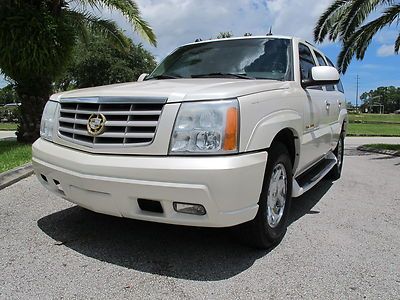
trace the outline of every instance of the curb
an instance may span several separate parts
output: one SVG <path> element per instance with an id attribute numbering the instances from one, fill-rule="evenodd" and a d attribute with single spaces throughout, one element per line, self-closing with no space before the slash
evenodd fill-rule
<path id="1" fill-rule="evenodd" d="M 368 152 L 376 153 L 381 154 L 396 156 L 399 156 L 400 158 L 400 151 L 391 150 L 377 149 L 363 146 L 359 146 L 358 148 L 357 146 L 357 150 Z"/>
<path id="2" fill-rule="evenodd" d="M 388 135 L 382 134 L 378 135 L 364 134 L 356 134 L 346 133 L 346 136 L 355 137 L 389 137 L 393 138 L 400 137 L 400 135 Z"/>
<path id="3" fill-rule="evenodd" d="M 0 141 L 16 141 L 17 139 L 17 137 L 7 137 L 3 138 L 0 138 Z"/>
<path id="4" fill-rule="evenodd" d="M 0 173 L 0 190 L 1 190 L 23 179 L 32 175 L 33 173 L 32 163 L 29 163 L 24 165 L 2 173 Z"/>

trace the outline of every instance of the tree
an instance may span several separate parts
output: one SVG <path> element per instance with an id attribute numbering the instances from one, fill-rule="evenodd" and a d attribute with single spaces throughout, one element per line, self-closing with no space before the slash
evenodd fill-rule
<path id="1" fill-rule="evenodd" d="M 94 9 L 104 7 L 120 11 L 133 26 L 137 32 L 155 46 L 157 40 L 152 30 L 141 17 L 136 3 L 132 0 L 78 0 L 74 1 L 58 0 L 0 0 L 0 69 L 5 76 L 13 80 L 19 100 L 22 104 L 20 108 L 20 119 L 17 136 L 19 141 L 32 142 L 39 137 L 40 120 L 44 105 L 52 91 L 52 84 L 57 77 L 63 73 L 72 56 L 74 47 L 79 39 L 86 40 L 90 31 L 105 36 L 121 47 L 125 47 L 129 44 L 124 34 L 113 21 L 99 18 L 85 8 L 90 6 Z"/>
<path id="2" fill-rule="evenodd" d="M 65 90 L 77 88 L 83 88 L 122 82 L 134 81 L 143 73 L 148 73 L 154 69 L 156 65 L 156 61 L 151 53 L 143 48 L 141 44 L 135 45 L 129 40 L 130 45 L 125 49 L 114 47 L 105 39 L 98 36 L 92 36 L 88 43 L 79 43 L 75 49 L 73 58 L 69 64 L 65 73 L 60 79 L 56 81 L 56 90 Z"/>
<path id="3" fill-rule="evenodd" d="M 391 113 L 396 110 L 400 109 L 400 87 L 388 86 L 390 87 L 378 87 L 376 90 L 372 90 L 368 92 L 363 93 L 360 98 L 363 102 L 362 109 L 368 108 L 369 110 L 374 112 L 377 105 L 383 105 L 383 113 Z M 379 111 L 379 108 L 376 109 Z"/>
<path id="4" fill-rule="evenodd" d="M 0 89 L 0 104 L 4 105 L 9 103 L 13 103 L 17 102 L 17 99 L 14 87 L 12 84 L 10 84 Z"/>
<path id="5" fill-rule="evenodd" d="M 220 39 L 233 37 L 233 33 L 231 32 L 220 32 L 217 37 L 217 39 Z"/>
<path id="6" fill-rule="evenodd" d="M 392 0 L 335 0 L 321 16 L 318 21 L 314 30 L 314 38 L 316 42 L 323 42 L 326 37 L 331 41 L 340 41 L 342 45 L 337 64 L 340 72 L 345 73 L 353 57 L 362 60 L 369 45 L 374 35 L 383 28 L 392 25 L 394 22 L 398 27 L 398 20 L 400 16 L 400 3 Z M 400 32 L 394 44 L 394 52 L 398 54 L 400 46 Z M 378 17 L 369 21 L 371 13 L 377 11 L 383 11 Z"/>

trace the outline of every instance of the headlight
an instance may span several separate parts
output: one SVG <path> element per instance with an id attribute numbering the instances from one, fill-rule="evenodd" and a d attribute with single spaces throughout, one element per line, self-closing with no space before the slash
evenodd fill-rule
<path id="1" fill-rule="evenodd" d="M 238 151 L 239 110 L 237 99 L 220 101 L 188 102 L 181 105 L 176 121 L 170 144 L 170 154 L 215 154 L 234 153 Z"/>
<path id="2" fill-rule="evenodd" d="M 40 132 L 40 136 L 44 139 L 51 141 L 52 141 L 53 137 L 53 131 L 55 123 L 55 115 L 58 103 L 53 101 L 48 101 L 45 106 L 42 117 L 41 121 Z"/>

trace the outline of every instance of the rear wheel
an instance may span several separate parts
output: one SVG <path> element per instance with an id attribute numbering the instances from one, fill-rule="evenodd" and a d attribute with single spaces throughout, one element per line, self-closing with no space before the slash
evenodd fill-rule
<path id="1" fill-rule="evenodd" d="M 262 191 L 259 201 L 259 209 L 255 219 L 242 225 L 243 231 L 240 233 L 247 243 L 257 248 L 265 249 L 269 248 L 279 242 L 285 234 L 287 226 L 287 221 L 291 202 L 292 186 L 292 166 L 289 154 L 287 149 L 282 143 L 277 143 L 270 148 Z"/>
<path id="2" fill-rule="evenodd" d="M 333 152 L 337 159 L 337 163 L 336 164 L 331 170 L 328 174 L 328 177 L 334 180 L 340 179 L 343 165 L 344 151 L 344 133 L 342 132 L 339 139 L 338 143 L 334 151 Z"/>

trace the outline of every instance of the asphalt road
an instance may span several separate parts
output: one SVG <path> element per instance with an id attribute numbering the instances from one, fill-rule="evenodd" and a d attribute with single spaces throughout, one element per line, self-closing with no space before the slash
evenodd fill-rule
<path id="1" fill-rule="evenodd" d="M 358 152 L 354 147 L 357 141 L 347 143 L 343 178 L 336 182 L 324 180 L 308 193 L 294 201 L 287 234 L 279 245 L 270 251 L 256 251 L 238 243 L 232 237 L 228 229 L 204 229 L 155 224 L 100 215 L 83 210 L 48 193 L 33 176 L 5 189 L 0 192 L 0 298 L 48 299 L 53 298 L 83 298 L 178 299 L 183 298 L 210 299 L 311 299 L 400 299 L 400 158 Z"/>

